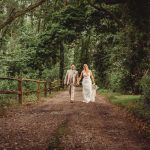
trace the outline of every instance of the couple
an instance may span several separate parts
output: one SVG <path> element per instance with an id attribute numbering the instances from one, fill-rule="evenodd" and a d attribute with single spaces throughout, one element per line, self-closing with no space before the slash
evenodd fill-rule
<path id="1" fill-rule="evenodd" d="M 87 64 L 84 64 L 83 69 L 79 78 L 78 77 L 78 70 L 77 72 L 74 64 L 71 64 L 71 69 L 67 71 L 64 82 L 65 85 L 69 85 L 70 102 L 73 102 L 74 101 L 75 87 L 77 85 L 79 85 L 80 81 L 82 78 L 83 77 L 82 83 L 83 89 L 83 95 L 84 101 L 82 101 L 87 103 L 91 101 L 94 102 L 95 100 L 96 92 L 95 85 L 94 87 L 95 83 L 94 78 L 92 73 L 89 69 Z M 93 86 L 92 84 L 93 81 Z"/>

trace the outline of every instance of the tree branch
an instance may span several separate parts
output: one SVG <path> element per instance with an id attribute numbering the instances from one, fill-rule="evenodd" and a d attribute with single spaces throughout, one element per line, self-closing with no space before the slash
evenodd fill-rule
<path id="1" fill-rule="evenodd" d="M 6 25 L 10 24 L 17 18 L 24 15 L 28 12 L 33 10 L 37 7 L 41 5 L 45 2 L 47 1 L 45 0 L 40 0 L 36 2 L 36 3 L 29 6 L 23 10 L 18 11 L 14 12 L 13 11 L 13 16 L 11 12 L 11 16 L 10 14 L 9 16 L 5 21 L 0 24 L 0 30 L 4 28 Z"/>
<path id="2" fill-rule="evenodd" d="M 97 7 L 97 6 L 88 1 L 88 4 L 92 7 L 99 11 L 103 11 L 104 12 L 114 19 L 116 23 L 122 27 L 124 26 L 122 22 L 111 12 L 105 9 L 101 6 L 102 7 Z"/>
<path id="3" fill-rule="evenodd" d="M 124 3 L 128 1 L 126 0 L 104 0 L 106 4 L 115 4 Z"/>

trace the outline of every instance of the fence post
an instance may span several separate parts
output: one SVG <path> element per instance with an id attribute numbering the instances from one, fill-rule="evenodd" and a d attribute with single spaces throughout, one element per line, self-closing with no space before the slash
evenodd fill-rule
<path id="1" fill-rule="evenodd" d="M 40 100 L 40 81 L 37 81 L 37 100 Z"/>
<path id="2" fill-rule="evenodd" d="M 18 98 L 19 104 L 22 104 L 23 91 L 22 90 L 22 79 L 20 79 L 22 78 L 18 79 Z"/>
<path id="3" fill-rule="evenodd" d="M 44 95 L 46 98 L 47 94 L 47 80 L 44 84 Z"/>

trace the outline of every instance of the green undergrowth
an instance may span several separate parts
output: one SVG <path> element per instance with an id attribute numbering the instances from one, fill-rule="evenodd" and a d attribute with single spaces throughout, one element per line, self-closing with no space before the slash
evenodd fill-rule
<path id="1" fill-rule="evenodd" d="M 13 94 L 14 95 L 9 94 L 11 95 L 7 95 L 1 94 L 0 97 L 0 107 L 7 107 L 18 106 L 19 104 L 18 100 L 18 96 Z M 30 104 L 28 103 L 32 104 L 40 102 L 38 101 L 37 98 L 36 94 L 29 94 L 27 95 L 23 95 L 23 104 Z M 43 92 L 40 96 L 40 101 L 44 101 L 50 99 L 48 98 L 53 98 L 55 96 L 60 92 L 64 90 L 62 89 L 58 90 L 60 91 L 55 90 L 57 91 L 52 91 L 50 95 L 49 92 L 45 98 Z"/>
<path id="2" fill-rule="evenodd" d="M 101 95 L 104 96 L 112 103 L 118 106 L 125 108 L 130 112 L 132 113 L 137 117 L 145 121 L 146 121 L 150 122 L 150 107 L 148 105 L 144 104 L 144 103 L 141 99 L 141 95 L 127 95 L 119 93 L 113 92 L 109 90 L 103 89 L 101 89 L 97 92 Z"/>
<path id="3" fill-rule="evenodd" d="M 18 104 L 17 95 L 5 95 L 1 94 L 0 97 L 0 107 L 9 106 L 19 105 Z"/>

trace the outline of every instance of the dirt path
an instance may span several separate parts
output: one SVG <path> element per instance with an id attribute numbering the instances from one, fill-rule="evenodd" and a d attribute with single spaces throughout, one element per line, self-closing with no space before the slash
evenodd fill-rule
<path id="1" fill-rule="evenodd" d="M 3 149 L 18 150 L 16 149 L 31 150 L 46 150 L 44 149 L 53 150 L 64 150 L 62 149 L 71 150 L 146 150 L 150 149 L 150 144 L 148 143 L 148 139 L 144 139 L 136 130 L 133 124 L 128 121 L 123 113 L 115 107 L 105 101 L 101 96 L 97 96 L 95 103 L 89 103 L 87 104 L 82 102 L 82 95 L 81 88 L 76 88 L 76 99 L 75 103 L 69 103 L 69 96 L 67 91 L 59 93 L 56 97 L 52 98 L 45 102 L 34 105 L 28 106 L 24 106 L 20 108 L 10 110 L 7 112 L 7 116 L 0 118 L 0 150 Z"/>

